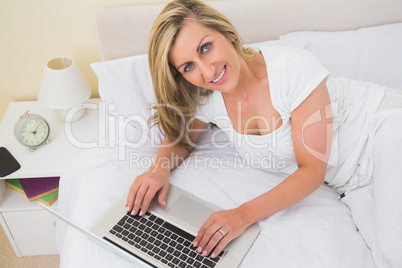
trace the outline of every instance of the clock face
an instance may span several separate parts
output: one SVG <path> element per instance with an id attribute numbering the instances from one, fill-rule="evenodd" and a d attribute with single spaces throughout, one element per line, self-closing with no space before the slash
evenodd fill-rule
<path id="1" fill-rule="evenodd" d="M 39 146 L 44 143 L 47 139 L 49 135 L 49 125 L 44 120 L 40 119 L 31 119 L 22 126 L 20 134 L 21 141 L 27 146 L 30 147 L 35 147 Z"/>

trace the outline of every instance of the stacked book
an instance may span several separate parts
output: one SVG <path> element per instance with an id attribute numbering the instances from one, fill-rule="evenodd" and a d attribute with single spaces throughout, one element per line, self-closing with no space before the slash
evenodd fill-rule
<path id="1" fill-rule="evenodd" d="M 56 201 L 58 197 L 59 181 L 60 177 L 46 177 L 42 178 L 36 178 L 14 179 L 6 179 L 6 185 L 10 188 L 19 192 L 27 196 L 28 200 L 32 202 L 36 200 L 50 206 Z"/>

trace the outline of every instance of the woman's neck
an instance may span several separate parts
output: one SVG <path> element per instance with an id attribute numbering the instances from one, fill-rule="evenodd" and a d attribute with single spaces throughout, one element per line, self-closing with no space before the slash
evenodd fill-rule
<path id="1" fill-rule="evenodd" d="M 235 100 L 243 102 L 247 102 L 248 100 L 250 91 L 256 89 L 260 83 L 262 79 L 266 79 L 267 74 L 265 62 L 260 52 L 257 52 L 254 59 L 250 61 L 244 60 L 240 55 L 240 72 L 237 86 L 234 90 L 228 93 L 223 93 L 226 97 Z"/>

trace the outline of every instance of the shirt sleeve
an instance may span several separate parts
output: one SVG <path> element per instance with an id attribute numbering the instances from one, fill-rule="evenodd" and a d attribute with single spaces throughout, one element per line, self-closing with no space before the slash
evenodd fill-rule
<path id="1" fill-rule="evenodd" d="M 290 113 L 298 107 L 316 88 L 322 81 L 328 77 L 329 73 L 315 57 L 308 51 L 301 49 L 292 49 L 284 60 L 284 77 L 285 81 L 282 93 L 288 107 L 287 107 Z"/>

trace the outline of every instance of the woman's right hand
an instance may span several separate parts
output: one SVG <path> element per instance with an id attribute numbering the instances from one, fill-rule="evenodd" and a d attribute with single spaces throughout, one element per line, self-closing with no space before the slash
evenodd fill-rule
<path id="1" fill-rule="evenodd" d="M 159 192 L 158 197 L 158 202 L 162 207 L 166 207 L 166 198 L 169 188 L 169 181 L 170 169 L 162 167 L 156 167 L 153 165 L 150 169 L 136 178 L 130 188 L 127 198 L 126 206 L 127 208 L 127 212 L 131 212 L 132 216 L 133 215 L 139 214 L 140 216 L 144 215 L 148 208 L 151 202 L 155 195 Z"/>

